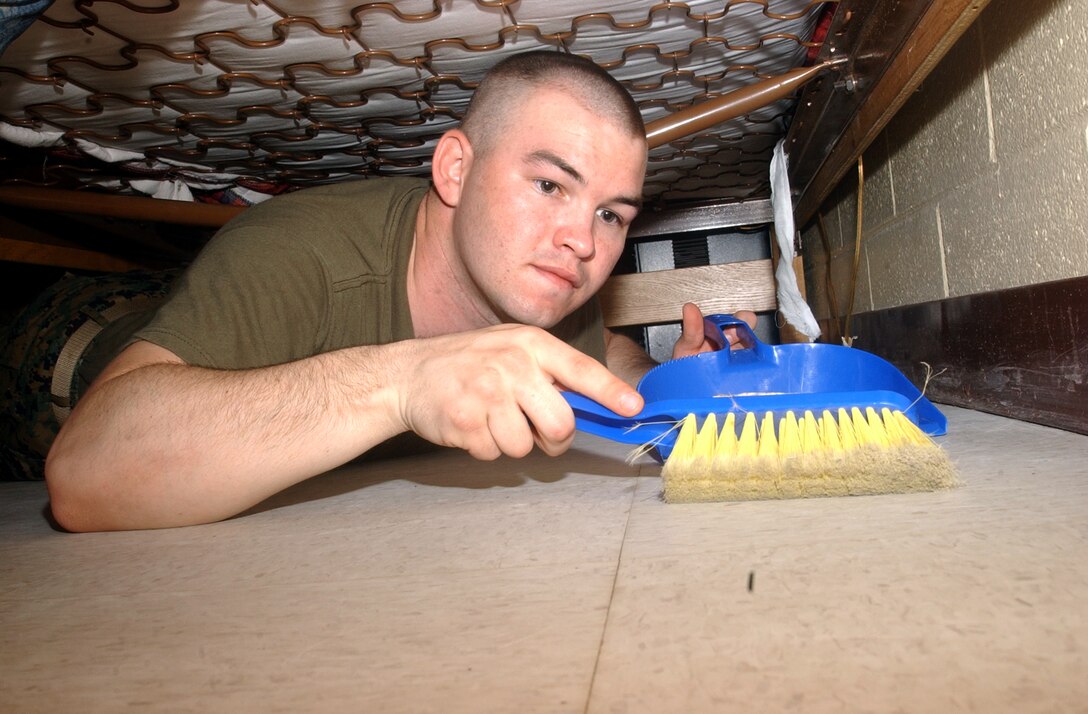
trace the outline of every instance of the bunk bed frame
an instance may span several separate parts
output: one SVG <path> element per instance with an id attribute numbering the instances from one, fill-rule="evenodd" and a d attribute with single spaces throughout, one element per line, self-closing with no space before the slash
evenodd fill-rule
<path id="1" fill-rule="evenodd" d="M 890 0 L 838 0 L 817 57 L 816 62 L 847 58 L 838 72 L 819 75 L 802 90 L 786 139 L 798 226 L 811 219 L 829 193 L 931 69 L 986 5 L 985 0 L 956 0 L 901 2 Z M 136 221 L 162 222 L 209 228 L 220 226 L 243 209 L 235 206 L 173 201 L 29 185 L 24 181 L 0 182 L 0 202 L 23 209 Z M 107 249 L 96 250 L 69 244 L 61 237 L 6 217 L 0 225 L 0 259 L 94 270 L 119 270 L 137 264 Z M 633 237 L 753 224 L 769 220 L 769 201 L 765 196 L 753 200 L 703 201 L 646 211 L 632 230 Z M 27 161 L 25 153 L 9 152 L 8 161 Z"/>

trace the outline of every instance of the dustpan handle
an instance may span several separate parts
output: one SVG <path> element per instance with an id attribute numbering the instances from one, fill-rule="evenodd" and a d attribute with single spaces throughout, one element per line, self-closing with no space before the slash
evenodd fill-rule
<path id="1" fill-rule="evenodd" d="M 708 341 L 714 345 L 716 350 L 729 349 L 729 343 L 725 335 L 725 329 L 737 327 L 743 349 L 757 348 L 763 346 L 749 325 L 744 321 L 730 314 L 715 314 L 704 317 L 704 333 Z"/>
<path id="2" fill-rule="evenodd" d="M 623 443 L 642 444 L 650 441 L 671 429 L 671 423 L 652 415 L 650 420 L 645 416 L 645 412 L 634 417 L 625 417 L 615 413 L 591 399 L 579 393 L 564 391 L 562 395 L 571 407 L 576 419 L 577 428 L 581 431 Z M 641 423 L 649 420 L 653 423 Z"/>

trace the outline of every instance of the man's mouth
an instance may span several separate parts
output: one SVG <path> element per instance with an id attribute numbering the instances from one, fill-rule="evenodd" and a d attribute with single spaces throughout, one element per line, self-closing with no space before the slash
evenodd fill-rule
<path id="1" fill-rule="evenodd" d="M 558 266 L 534 265 L 535 269 L 560 286 L 572 289 L 577 289 L 581 287 L 583 283 L 582 279 L 579 273 Z"/>

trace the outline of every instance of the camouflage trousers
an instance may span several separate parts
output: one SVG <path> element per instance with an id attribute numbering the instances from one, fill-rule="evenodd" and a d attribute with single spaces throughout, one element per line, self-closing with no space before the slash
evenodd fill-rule
<path id="1" fill-rule="evenodd" d="M 45 457 L 64 419 L 93 379 L 124 346 L 133 333 L 148 322 L 179 271 L 137 272 L 86 277 L 69 275 L 45 290 L 16 317 L 0 340 L 0 480 L 36 480 L 44 477 Z"/>

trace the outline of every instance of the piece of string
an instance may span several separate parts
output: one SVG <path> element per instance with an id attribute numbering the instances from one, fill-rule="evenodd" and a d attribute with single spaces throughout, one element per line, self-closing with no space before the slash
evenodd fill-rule
<path id="1" fill-rule="evenodd" d="M 831 318 L 840 340 L 844 332 L 839 311 L 839 306 L 832 273 L 832 251 L 822 213 L 817 212 L 817 226 L 825 256 L 825 274 Z"/>
<path id="2" fill-rule="evenodd" d="M 849 297 L 842 337 L 842 343 L 850 348 L 855 337 L 850 332 L 850 325 L 853 313 L 862 243 L 863 200 L 864 178 L 863 158 L 860 154 L 857 161 L 858 183 L 857 198 L 855 252 L 849 289 Z"/>
<path id="3" fill-rule="evenodd" d="M 654 449 L 670 434 L 680 428 L 683 420 L 677 421 L 668 420 L 670 421 L 651 422 L 655 424 L 665 424 L 672 423 L 672 426 L 667 430 L 659 434 L 649 441 L 631 450 L 624 461 L 629 465 L 633 465 L 639 459 Z M 641 422 L 627 430 L 628 432 L 636 428 L 641 425 L 652 423 L 650 422 Z"/>
<path id="4" fill-rule="evenodd" d="M 928 363 L 923 361 L 919 363 L 924 366 L 926 373 L 919 397 L 914 400 L 904 411 L 907 411 L 924 398 L 930 382 L 932 378 L 937 377 L 946 372 L 947 367 L 934 374 L 932 366 Z"/>
<path id="5" fill-rule="evenodd" d="M 681 428 L 684 420 L 666 420 L 651 422 L 637 422 L 623 432 L 628 433 L 644 425 L 651 425 L 672 424 L 669 429 L 659 434 L 649 441 L 631 450 L 625 460 L 628 465 L 633 465 L 634 462 L 654 449 L 671 433 Z M 749 410 L 742 408 L 731 395 L 721 395 L 732 400 L 732 412 L 738 416 L 747 414 Z M 762 426 L 757 424 L 757 434 Z M 713 412 L 716 414 L 729 412 Z"/>
<path id="6" fill-rule="evenodd" d="M 680 423 L 680 420 L 667 419 L 669 420 L 653 421 L 640 421 L 623 430 L 624 435 L 630 433 L 642 427 L 647 426 L 671 424 L 675 426 Z"/>

